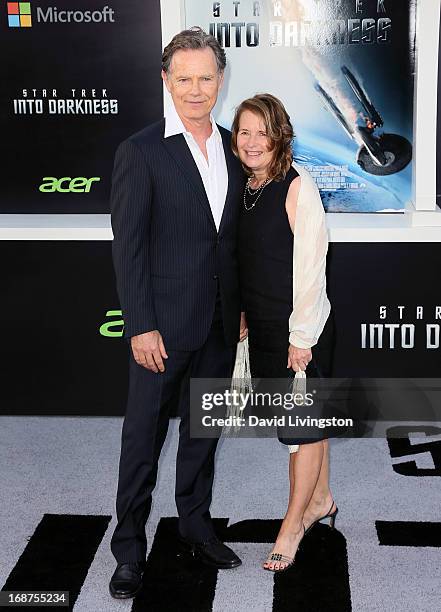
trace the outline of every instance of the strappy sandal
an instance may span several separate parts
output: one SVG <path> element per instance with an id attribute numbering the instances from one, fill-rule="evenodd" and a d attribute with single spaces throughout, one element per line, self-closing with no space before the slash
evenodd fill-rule
<path id="1" fill-rule="evenodd" d="M 288 564 L 282 568 L 276 569 L 274 566 L 273 568 L 267 567 L 263 567 L 264 570 L 270 571 L 275 573 L 279 573 L 285 571 L 291 567 L 294 563 L 294 557 L 290 557 L 283 555 L 279 553 L 271 553 L 264 563 L 280 562 Z"/>
<path id="2" fill-rule="evenodd" d="M 264 570 L 270 571 L 274 573 L 280 573 L 285 571 L 292 567 L 294 563 L 295 559 L 295 554 L 294 557 L 285 556 L 280 553 L 272 552 L 264 562 L 264 564 L 275 562 L 286 563 L 284 567 L 279 569 L 266 567 L 262 566 Z M 306 533 L 305 526 L 303 525 L 304 532 L 302 537 L 297 548 L 298 551 L 301 541 Z"/>
<path id="3" fill-rule="evenodd" d="M 330 519 L 330 528 L 333 529 L 335 525 L 335 522 L 338 511 L 338 508 L 335 504 L 335 509 L 334 512 L 331 512 L 332 508 L 333 507 L 335 503 L 333 499 L 330 509 L 327 514 L 315 520 L 305 531 L 304 535 L 306 535 L 312 528 L 316 524 L 324 519 L 329 517 Z"/>

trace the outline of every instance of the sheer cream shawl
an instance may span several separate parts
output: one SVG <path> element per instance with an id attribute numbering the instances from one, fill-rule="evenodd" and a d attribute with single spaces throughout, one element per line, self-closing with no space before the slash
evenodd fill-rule
<path id="1" fill-rule="evenodd" d="M 293 162 L 293 166 L 300 176 L 301 182 L 298 196 L 295 220 L 293 256 L 293 310 L 289 319 L 289 340 L 291 344 L 299 348 L 310 348 L 316 344 L 322 332 L 331 309 L 330 304 L 326 291 L 326 259 L 328 248 L 328 238 L 325 213 L 318 188 L 313 178 L 303 166 Z"/>

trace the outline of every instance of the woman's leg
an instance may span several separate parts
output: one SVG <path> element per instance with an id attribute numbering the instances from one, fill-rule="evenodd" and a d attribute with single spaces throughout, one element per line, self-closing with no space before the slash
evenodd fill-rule
<path id="1" fill-rule="evenodd" d="M 315 491 L 320 476 L 323 461 L 324 447 L 323 440 L 314 443 L 302 444 L 297 452 L 290 455 L 290 488 L 291 492 L 287 511 L 272 552 L 278 553 L 291 557 L 295 555 L 299 544 L 304 534 L 303 517 Z M 282 562 L 271 561 L 263 563 L 266 569 L 282 569 L 286 564 Z"/>
<path id="2" fill-rule="evenodd" d="M 306 529 L 317 519 L 324 516 L 328 513 L 335 509 L 335 504 L 332 504 L 333 498 L 329 484 L 329 445 L 328 440 L 323 440 L 323 457 L 319 477 L 311 499 L 305 511 L 303 521 Z M 294 481 L 295 483 L 294 468 L 295 460 L 297 453 L 290 454 L 289 470 L 290 490 L 290 499 L 294 494 Z"/>
<path id="3" fill-rule="evenodd" d="M 328 453 L 328 443 L 325 439 L 314 443 L 301 444 L 298 451 L 290 454 L 290 493 L 288 509 L 272 552 L 276 552 L 291 557 L 295 555 L 297 548 L 304 533 L 303 521 L 305 512 L 311 522 L 327 513 L 329 506 L 320 514 L 316 516 L 330 495 L 328 483 L 329 464 Z M 287 334 L 285 323 L 277 324 L 270 322 L 253 321 L 251 317 L 248 321 L 251 374 L 255 378 L 263 378 L 267 377 L 282 378 L 287 376 L 286 362 L 287 350 L 278 348 L 284 344 Z M 282 567 L 287 564 L 277 562 L 264 563 L 265 568 L 271 569 Z M 310 367 L 307 371 L 307 376 L 317 375 Z M 310 521 L 304 526 L 309 527 Z"/>
<path id="4" fill-rule="evenodd" d="M 315 521 L 335 509 L 335 505 L 333 502 L 333 497 L 329 485 L 329 445 L 328 440 L 323 440 L 323 456 L 321 468 L 318 480 L 309 504 L 305 511 L 303 521 L 306 529 Z M 293 486 L 290 481 L 290 490 L 292 490 Z"/>
<path id="5" fill-rule="evenodd" d="M 304 514 L 303 522 L 307 529 L 313 522 L 322 517 L 336 508 L 329 486 L 329 445 L 328 440 L 323 440 L 323 457 L 319 476 L 313 494 Z M 317 345 L 312 348 L 313 360 L 308 365 L 306 372 L 307 378 L 316 377 L 330 377 L 332 369 L 332 361 L 334 345 L 334 322 L 332 311 L 326 323 Z M 295 482 L 295 475 L 294 471 L 295 457 L 293 458 L 297 453 L 292 453 L 290 461 L 290 497 L 294 494 Z"/>

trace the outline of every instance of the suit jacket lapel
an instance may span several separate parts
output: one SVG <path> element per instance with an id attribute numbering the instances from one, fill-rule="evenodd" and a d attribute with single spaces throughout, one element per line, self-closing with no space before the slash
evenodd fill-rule
<path id="1" fill-rule="evenodd" d="M 231 142 L 229 133 L 225 133 L 222 129 L 221 133 L 227 168 L 228 176 L 228 184 L 226 197 L 222 216 L 219 229 L 219 235 L 222 231 L 224 226 L 227 222 L 233 207 L 238 205 L 234 198 L 235 188 L 238 180 L 237 163 L 231 148 Z"/>
<path id="2" fill-rule="evenodd" d="M 192 185 L 195 191 L 197 199 L 210 219 L 216 232 L 217 230 L 212 213 L 209 201 L 207 197 L 201 176 L 188 146 L 182 133 L 163 139 L 163 144 L 176 163 L 183 174 Z"/>

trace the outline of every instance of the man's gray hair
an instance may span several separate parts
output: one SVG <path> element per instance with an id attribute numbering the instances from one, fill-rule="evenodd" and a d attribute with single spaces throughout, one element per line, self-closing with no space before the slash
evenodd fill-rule
<path id="1" fill-rule="evenodd" d="M 195 26 L 187 30 L 182 31 L 173 37 L 170 43 L 164 49 L 162 57 L 162 70 L 166 73 L 168 73 L 173 55 L 177 50 L 196 49 L 201 49 L 210 48 L 214 53 L 216 60 L 218 72 L 223 72 L 226 65 L 226 57 L 225 52 L 215 37 L 207 33 L 199 27 Z"/>

